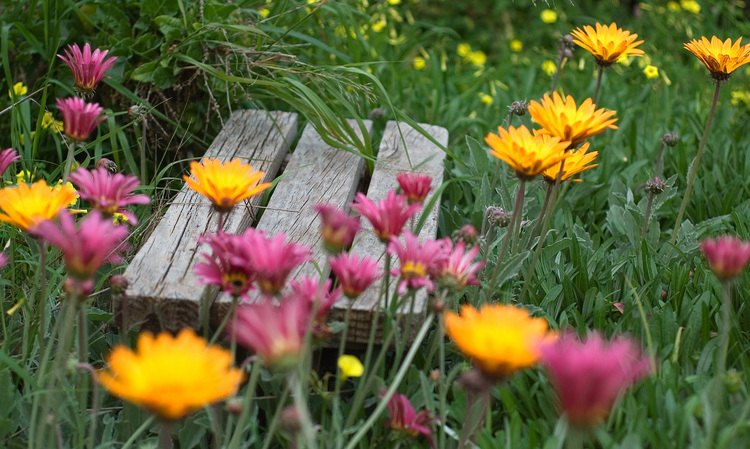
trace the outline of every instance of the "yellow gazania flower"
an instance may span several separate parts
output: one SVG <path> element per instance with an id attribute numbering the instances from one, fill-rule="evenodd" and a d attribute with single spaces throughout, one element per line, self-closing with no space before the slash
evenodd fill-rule
<path id="1" fill-rule="evenodd" d="M 560 142 L 560 138 L 540 135 L 534 137 L 524 125 L 518 128 L 510 126 L 507 131 L 503 127 L 498 128 L 498 135 L 491 133 L 485 138 L 485 142 L 491 147 L 490 154 L 508 163 L 520 177 L 530 178 L 540 174 L 546 169 L 556 164 L 570 155 L 565 150 L 571 142 L 565 141 Z"/>
<path id="2" fill-rule="evenodd" d="M 723 42 L 714 35 L 710 42 L 706 37 L 702 37 L 700 41 L 694 39 L 690 42 L 684 44 L 684 47 L 700 59 L 711 73 L 711 76 L 718 81 L 722 81 L 728 79 L 731 73 L 740 67 L 750 62 L 750 44 L 740 46 L 742 40 L 741 36 L 733 45 L 731 39 L 727 39 Z"/>
<path id="3" fill-rule="evenodd" d="M 240 369 L 232 369 L 230 352 L 217 346 L 208 346 L 205 340 L 195 335 L 193 329 L 184 329 L 175 337 L 165 331 L 155 337 L 147 332 L 139 336 L 136 352 L 122 345 L 114 348 L 108 358 L 109 368 L 98 372 L 97 381 L 112 394 L 148 410 L 163 419 L 171 420 L 178 419 L 217 401 L 227 398 L 235 393 L 244 376 Z"/>
<path id="4" fill-rule="evenodd" d="M 618 28 L 614 22 L 609 26 L 596 23 L 596 29 L 588 25 L 584 26 L 582 31 L 579 27 L 571 32 L 576 44 L 593 54 L 598 64 L 605 66 L 609 65 L 613 63 L 623 56 L 641 56 L 644 54 L 643 50 L 634 48 L 645 41 L 634 41 L 639 36 Z"/>
<path id="5" fill-rule="evenodd" d="M 197 179 L 194 180 L 187 176 L 182 176 L 191 189 L 207 197 L 214 205 L 218 209 L 222 211 L 228 211 L 236 204 L 250 197 L 261 193 L 271 185 L 271 183 L 258 184 L 265 174 L 262 170 L 253 172 L 252 166 L 237 159 L 222 164 L 219 159 L 210 159 L 204 158 L 200 163 L 191 161 L 191 174 Z"/>
<path id="6" fill-rule="evenodd" d="M 74 190 L 67 188 L 54 188 L 47 185 L 46 181 L 40 180 L 30 186 L 26 184 L 0 189 L 0 208 L 5 213 L 0 213 L 0 220 L 11 224 L 23 230 L 28 231 L 42 221 L 54 219 L 61 210 L 76 201 Z"/>
<path id="7" fill-rule="evenodd" d="M 608 128 L 617 129 L 614 124 L 618 119 L 613 117 L 616 111 L 605 111 L 604 108 L 596 110 L 596 106 L 589 97 L 578 108 L 573 97 L 567 95 L 565 102 L 558 93 L 554 91 L 552 99 L 546 93 L 540 103 L 533 100 L 529 103 L 528 111 L 533 121 L 541 125 L 543 129 L 534 132 L 558 137 L 562 140 L 570 141 L 571 146 L 575 147 L 591 136 L 599 134 Z"/>
<path id="8" fill-rule="evenodd" d="M 580 148 L 571 154 L 565 161 L 561 177 L 561 181 L 570 180 L 574 182 L 581 182 L 581 179 L 569 179 L 573 176 L 584 171 L 598 166 L 598 164 L 589 165 L 597 156 L 599 152 L 586 153 L 589 148 L 589 142 L 583 144 Z M 547 169 L 542 173 L 546 182 L 555 182 L 560 169 L 561 162 Z"/>
<path id="9" fill-rule="evenodd" d="M 478 310 L 469 304 L 461 307 L 460 316 L 451 311 L 444 312 L 445 333 L 454 341 L 462 353 L 469 357 L 478 368 L 487 375 L 500 380 L 508 378 L 518 370 L 533 366 L 539 358 L 539 346 L 554 339 L 554 335 L 548 331 L 548 323 L 543 318 L 532 318 L 524 308 L 496 304 L 494 305 L 484 305 Z"/>

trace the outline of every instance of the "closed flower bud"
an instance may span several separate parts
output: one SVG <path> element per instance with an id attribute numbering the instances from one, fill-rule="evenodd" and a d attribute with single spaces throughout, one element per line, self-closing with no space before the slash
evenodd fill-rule
<path id="1" fill-rule="evenodd" d="M 121 275 L 115 275 L 110 278 L 110 287 L 113 294 L 123 294 L 129 286 L 129 283 L 125 277 Z"/>
<path id="2" fill-rule="evenodd" d="M 471 224 L 466 224 L 458 230 L 453 232 L 453 240 L 457 242 L 463 242 L 470 247 L 476 245 L 478 242 L 479 237 L 477 229 Z"/>
<path id="3" fill-rule="evenodd" d="M 489 219 L 492 225 L 498 227 L 507 227 L 510 222 L 511 214 L 504 211 L 503 208 L 492 206 L 488 208 Z"/>
<path id="4" fill-rule="evenodd" d="M 524 116 L 527 112 L 529 103 L 526 99 L 521 101 L 514 101 L 509 107 L 510 112 L 515 115 L 521 117 L 519 116 Z"/>
<path id="5" fill-rule="evenodd" d="M 656 194 L 662 194 L 665 189 L 665 182 L 658 177 L 656 177 L 652 180 L 650 180 L 646 183 L 646 187 L 649 192 Z"/>
<path id="6" fill-rule="evenodd" d="M 724 375 L 723 380 L 725 387 L 730 394 L 737 393 L 740 389 L 743 383 L 742 375 L 734 369 L 729 369 Z"/>
<path id="7" fill-rule="evenodd" d="M 679 134 L 675 133 L 665 133 L 662 138 L 662 142 L 666 145 L 672 147 L 676 146 L 679 140 Z"/>
<path id="8" fill-rule="evenodd" d="M 226 401 L 226 409 L 228 413 L 235 416 L 239 416 L 242 412 L 243 406 L 243 399 L 239 398 L 233 398 Z"/>

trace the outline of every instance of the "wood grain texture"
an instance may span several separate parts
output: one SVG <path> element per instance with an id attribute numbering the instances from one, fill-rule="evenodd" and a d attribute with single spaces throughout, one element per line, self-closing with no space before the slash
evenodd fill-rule
<path id="1" fill-rule="evenodd" d="M 409 126 L 401 123 L 400 127 L 393 121 L 389 121 L 386 126 L 379 150 L 377 163 L 367 193 L 368 198 L 374 201 L 384 199 L 389 191 L 398 187 L 396 176 L 400 172 L 413 171 L 432 176 L 432 193 L 443 183 L 443 162 L 445 154 L 438 146 Z M 352 304 L 347 342 L 364 343 L 368 341 L 375 308 L 380 305 L 380 283 L 376 282 Z M 362 223 L 364 232 L 353 245 L 352 252 L 361 255 L 372 257 L 383 263 L 385 246 L 375 235 L 369 222 L 363 219 Z M 439 201 L 429 214 L 420 233 L 420 240 L 436 237 L 439 206 Z M 411 323 L 414 329 L 418 328 L 425 315 L 427 304 L 427 294 L 423 288 L 416 295 L 414 307 L 415 320 Z M 420 124 L 423 129 L 444 146 L 448 144 L 448 133 L 446 129 L 439 126 Z M 331 320 L 344 321 L 347 304 L 337 304 L 331 311 Z M 403 319 L 410 311 L 410 305 L 405 305 L 397 313 L 397 319 Z M 382 339 L 382 326 L 378 326 L 376 341 Z M 391 280 L 394 289 L 398 278 Z M 391 265 L 398 266 L 397 261 Z"/>
<path id="2" fill-rule="evenodd" d="M 327 277 L 330 270 L 327 261 L 327 254 L 322 246 L 318 214 L 312 209 L 318 203 L 328 203 L 343 210 L 348 210 L 365 167 L 365 160 L 358 155 L 331 146 L 324 142 L 312 125 L 308 123 L 293 154 L 256 228 L 272 235 L 284 232 L 288 241 L 312 247 L 311 262 L 304 263 L 289 274 L 289 280 L 298 279 L 302 276 L 319 277 Z M 218 323 L 229 310 L 232 299 L 223 294 L 214 304 L 212 311 L 212 323 Z M 362 141 L 363 138 L 361 131 L 354 120 L 348 121 Z M 372 130 L 372 122 L 366 119 L 364 123 L 369 137 Z"/>
<path id="3" fill-rule="evenodd" d="M 205 294 L 212 300 L 219 293 L 216 289 L 198 285 L 193 268 L 204 248 L 199 247 L 197 240 L 204 232 L 216 232 L 218 215 L 208 200 L 185 185 L 177 195 L 153 232 L 123 274 L 130 285 L 125 293 L 127 306 L 122 318 L 126 325 L 142 322 L 158 323 L 159 328 L 174 332 L 185 327 L 199 328 L 201 313 L 201 300 Z M 204 157 L 228 160 L 239 158 L 266 174 L 261 182 L 271 182 L 276 175 L 297 129 L 297 115 L 292 113 L 245 110 L 233 113 L 223 129 L 209 148 Z M 259 203 L 261 196 L 256 196 L 237 206 L 225 219 L 223 230 L 238 234 L 252 224 L 253 210 Z M 115 313 L 118 314 L 120 303 L 115 303 Z"/>

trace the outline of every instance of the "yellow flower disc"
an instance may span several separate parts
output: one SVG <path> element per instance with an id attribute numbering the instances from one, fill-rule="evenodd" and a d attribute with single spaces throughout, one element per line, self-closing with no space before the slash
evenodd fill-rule
<path id="1" fill-rule="evenodd" d="M 191 189 L 205 196 L 219 209 L 225 211 L 230 209 L 236 204 L 250 197 L 261 193 L 271 185 L 271 183 L 258 184 L 265 174 L 262 170 L 253 172 L 252 166 L 237 159 L 222 164 L 219 159 L 209 159 L 205 158 L 201 163 L 191 162 L 191 173 L 196 181 L 187 176 L 182 176 Z"/>
<path id="2" fill-rule="evenodd" d="M 705 37 L 684 44 L 684 47 L 700 59 L 716 79 L 723 80 L 727 79 L 731 73 L 741 66 L 750 62 L 750 43 L 740 47 L 742 39 L 741 37 L 733 44 L 731 39 L 727 39 L 723 42 L 714 35 L 710 41 Z"/>
<path id="3" fill-rule="evenodd" d="M 0 189 L 0 208 L 5 213 L 0 213 L 0 220 L 11 224 L 23 230 L 28 231 L 42 221 L 54 219 L 61 210 L 76 201 L 76 194 L 74 189 L 66 188 L 54 188 L 47 185 L 46 181 L 40 180 L 30 186 L 24 183 L 11 187 Z"/>
<path id="4" fill-rule="evenodd" d="M 591 136 L 599 134 L 608 128 L 617 129 L 614 123 L 618 120 L 614 116 L 616 111 L 605 111 L 604 108 L 596 110 L 596 106 L 589 97 L 578 108 L 572 96 L 567 96 L 565 102 L 556 91 L 551 99 L 546 93 L 540 103 L 533 100 L 529 103 L 528 111 L 533 121 L 541 125 L 543 129 L 534 133 L 548 134 L 571 142 L 571 146 L 576 146 Z"/>
<path id="5" fill-rule="evenodd" d="M 587 153 L 590 143 L 586 142 L 578 150 L 574 152 L 565 160 L 561 177 L 561 181 L 570 180 L 573 182 L 580 182 L 580 179 L 569 179 L 573 176 L 584 171 L 598 166 L 598 164 L 586 165 L 593 161 L 599 153 L 595 151 Z M 562 163 L 559 163 L 547 169 L 542 173 L 546 181 L 551 182 L 555 182 L 559 172 Z"/>
<path id="6" fill-rule="evenodd" d="M 108 358 L 109 368 L 98 372 L 97 381 L 112 394 L 148 410 L 163 419 L 171 420 L 178 419 L 217 401 L 227 398 L 235 393 L 244 376 L 240 369 L 231 369 L 231 353 L 217 346 L 209 346 L 190 329 L 184 329 L 174 338 L 168 331 L 155 336 L 149 333 L 140 334 L 136 352 L 122 345 L 115 347 Z"/>
<path id="7" fill-rule="evenodd" d="M 541 174 L 544 170 L 554 165 L 570 155 L 565 152 L 570 142 L 562 141 L 558 138 L 543 135 L 533 136 L 529 130 L 524 126 L 517 128 L 510 126 L 507 131 L 503 127 L 498 127 L 498 135 L 491 133 L 485 138 L 485 142 L 491 147 L 490 154 L 508 163 L 516 172 L 520 176 L 524 176 L 528 178 Z"/>
<path id="8" fill-rule="evenodd" d="M 444 315 L 445 332 L 454 341 L 462 353 L 471 359 L 475 365 L 487 375 L 497 379 L 506 379 L 519 370 L 533 366 L 539 358 L 539 345 L 554 340 L 554 335 L 548 331 L 548 323 L 543 318 L 532 318 L 524 308 L 496 304 L 494 305 L 484 305 L 478 310 L 469 305 L 464 305 L 460 311 L 460 316 L 451 311 L 446 311 Z"/>
<path id="9" fill-rule="evenodd" d="M 639 36 L 618 28 L 614 22 L 609 26 L 596 23 L 596 29 L 587 25 L 583 29 L 577 28 L 570 33 L 574 38 L 574 43 L 592 53 L 596 59 L 600 64 L 607 65 L 613 63 L 623 56 L 641 56 L 645 53 L 636 47 L 645 41 L 634 41 Z"/>

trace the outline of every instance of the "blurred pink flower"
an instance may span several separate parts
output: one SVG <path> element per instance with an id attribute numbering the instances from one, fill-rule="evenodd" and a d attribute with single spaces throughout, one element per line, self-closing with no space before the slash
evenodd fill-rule
<path id="1" fill-rule="evenodd" d="M 406 396 L 398 393 L 395 393 L 388 402 L 387 406 L 391 420 L 386 425 L 396 432 L 403 432 L 410 437 L 416 437 L 421 434 L 425 436 L 433 448 L 434 446 L 434 441 L 432 437 L 432 424 L 439 421 L 437 418 L 431 418 L 428 410 L 423 410 L 417 413 Z M 386 390 L 382 389 L 380 393 L 385 394 Z"/>
<path id="2" fill-rule="evenodd" d="M 373 282 L 382 277 L 377 263 L 374 259 L 367 257 L 360 257 L 355 254 L 346 253 L 342 253 L 329 259 L 331 270 L 336 277 L 345 295 L 350 299 L 354 299 L 367 289 Z"/>
<path id="3" fill-rule="evenodd" d="M 7 264 L 8 264 L 9 260 L 5 252 L 0 252 L 0 269 L 4 268 Z"/>
<path id="4" fill-rule="evenodd" d="M 93 207 L 101 211 L 103 215 L 110 217 L 115 213 L 122 213 L 133 224 L 137 224 L 137 219 L 134 214 L 122 208 L 132 204 L 150 204 L 150 198 L 144 194 L 131 195 L 140 184 L 138 178 L 132 175 L 114 174 L 110 173 L 104 166 L 90 171 L 79 166 L 68 178 L 78 187 L 78 193 L 82 199 L 91 202 Z"/>
<path id="5" fill-rule="evenodd" d="M 428 292 L 434 291 L 435 285 L 428 275 L 448 258 L 448 249 L 444 241 L 439 241 L 428 239 L 421 246 L 417 237 L 409 231 L 403 233 L 404 244 L 396 237 L 391 237 L 387 250 L 388 254 L 396 254 L 400 262 L 400 267 L 392 271 L 391 275 L 400 275 L 400 281 L 398 285 L 398 294 L 402 295 L 407 292 L 407 287 L 415 290 L 425 286 Z"/>
<path id="6" fill-rule="evenodd" d="M 31 233 L 59 248 L 63 254 L 66 266 L 73 278 L 80 280 L 91 280 L 100 266 L 105 262 L 117 263 L 121 261 L 120 253 L 128 247 L 124 241 L 128 236 L 129 232 L 127 228 L 115 226 L 110 219 L 102 217 L 99 211 L 95 210 L 86 215 L 80 222 L 77 229 L 72 215 L 64 209 L 58 214 L 59 220 L 59 225 L 49 220 L 45 220 L 30 230 Z"/>
<path id="7" fill-rule="evenodd" d="M 194 269 L 199 278 L 198 284 L 219 285 L 225 293 L 238 297 L 248 299 L 248 292 L 252 287 L 252 282 L 254 278 L 254 272 L 243 248 L 244 241 L 241 236 L 220 231 L 216 234 L 207 234 L 199 239 L 199 243 L 207 243 L 211 249 L 211 254 L 204 253 L 200 254 L 203 260 L 195 265 Z"/>
<path id="8" fill-rule="evenodd" d="M 721 236 L 716 239 L 706 239 L 700 244 L 700 248 L 704 253 L 714 274 L 721 279 L 731 279 L 737 277 L 742 271 L 750 258 L 750 242 L 745 242 L 733 236 Z"/>
<path id="9" fill-rule="evenodd" d="M 10 165 L 17 160 L 21 158 L 16 151 L 11 148 L 8 148 L 0 152 L 0 178 Z"/>
<path id="10" fill-rule="evenodd" d="M 75 97 L 71 97 L 66 99 L 57 99 L 57 105 L 62 114 L 63 118 L 64 131 L 67 136 L 74 141 L 81 142 L 86 140 L 94 130 L 106 117 L 102 115 L 103 111 L 102 107 L 95 103 L 86 103 L 83 99 Z"/>
<path id="11" fill-rule="evenodd" d="M 386 200 L 379 200 L 377 204 L 361 193 L 357 193 L 351 207 L 359 212 L 371 223 L 375 233 L 383 243 L 387 243 L 392 236 L 399 236 L 408 219 L 421 209 L 421 204 L 414 204 L 407 206 L 406 196 L 397 194 L 394 189 L 388 193 Z"/>
<path id="12" fill-rule="evenodd" d="M 431 187 L 432 177 L 423 174 L 412 172 L 402 172 L 397 175 L 396 179 L 403 193 L 410 204 L 417 203 L 423 203 L 430 191 Z"/>
<path id="13" fill-rule="evenodd" d="M 649 359 L 643 355 L 639 347 L 629 339 L 621 337 L 607 344 L 598 333 L 591 333 L 585 341 L 579 342 L 574 333 L 566 333 L 553 343 L 544 345 L 540 348 L 542 362 L 550 375 L 553 384 L 558 394 L 561 408 L 570 423 L 580 427 L 585 427 L 598 424 L 606 417 L 619 394 L 651 371 L 651 365 Z"/>
<path id="14" fill-rule="evenodd" d="M 329 204 L 319 204 L 314 206 L 314 210 L 319 213 L 321 224 L 321 234 L 325 250 L 332 254 L 337 254 L 351 246 L 356 234 L 360 229 L 359 217 L 351 217 L 339 209 Z"/>
<path id="15" fill-rule="evenodd" d="M 247 250 L 247 254 L 255 273 L 257 285 L 265 294 L 276 295 L 282 290 L 291 271 L 304 262 L 310 260 L 310 248 L 292 243 L 285 243 L 285 233 L 280 233 L 268 238 L 264 232 L 254 230 L 250 233 L 250 228 L 241 236 L 245 242 L 242 246 Z"/>
<path id="16" fill-rule="evenodd" d="M 479 252 L 479 246 L 473 246 L 467 252 L 465 249 L 466 244 L 462 241 L 458 242 L 454 248 L 450 239 L 444 239 L 446 249 L 448 252 L 448 257 L 435 266 L 431 274 L 439 284 L 453 291 L 459 291 L 468 285 L 480 285 L 474 274 L 484 266 L 484 262 L 473 262 Z"/>
<path id="17" fill-rule="evenodd" d="M 69 45 L 67 50 L 64 50 L 64 56 L 59 54 L 57 56 L 64 61 L 69 66 L 73 73 L 76 85 L 85 92 L 90 92 L 94 90 L 100 81 L 104 78 L 105 72 L 111 68 L 117 58 L 113 57 L 105 60 L 109 50 L 102 51 L 97 48 L 92 54 L 90 45 L 86 43 L 83 48 L 83 52 L 77 44 Z"/>
<path id="18" fill-rule="evenodd" d="M 325 319 L 332 306 L 342 299 L 342 289 L 339 287 L 331 291 L 332 282 L 329 278 L 324 282 L 322 288 L 319 283 L 319 279 L 307 276 L 303 276 L 298 280 L 293 280 L 290 284 L 292 294 L 303 298 L 310 306 L 311 311 L 317 303 L 316 319 L 321 320 Z"/>
<path id="19" fill-rule="evenodd" d="M 289 369 L 295 365 L 303 349 L 307 323 L 309 318 L 310 308 L 302 297 L 292 296 L 281 301 L 280 305 L 274 305 L 269 298 L 263 297 L 258 302 L 250 304 L 244 304 L 238 307 L 235 319 L 228 324 L 227 336 L 235 336 L 237 343 L 254 352 L 260 357 L 267 366 L 283 370 Z"/>

